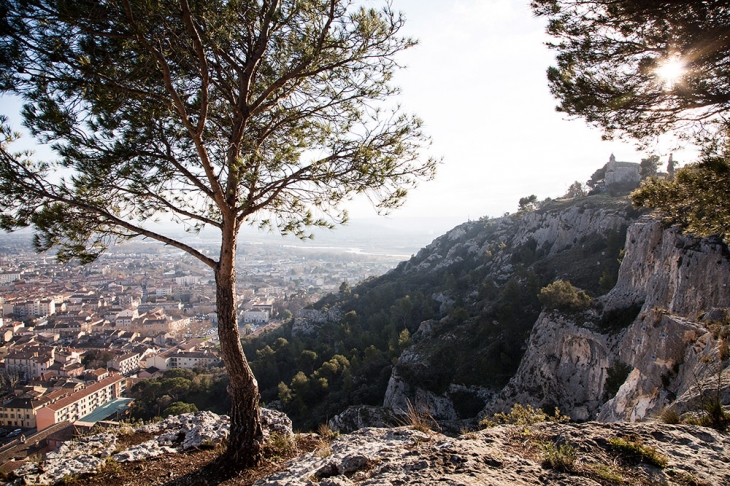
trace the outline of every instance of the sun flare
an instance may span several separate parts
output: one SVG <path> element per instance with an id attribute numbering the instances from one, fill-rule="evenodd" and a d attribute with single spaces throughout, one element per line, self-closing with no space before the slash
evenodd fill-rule
<path id="1" fill-rule="evenodd" d="M 684 74 L 686 69 L 684 61 L 678 56 L 674 56 L 661 63 L 656 69 L 655 72 L 666 88 L 671 88 L 678 83 L 681 78 Z"/>

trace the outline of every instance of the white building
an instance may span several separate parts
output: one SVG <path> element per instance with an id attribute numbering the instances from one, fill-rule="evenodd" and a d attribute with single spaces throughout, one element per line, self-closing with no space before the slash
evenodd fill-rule
<path id="1" fill-rule="evenodd" d="M 0 284 L 6 284 L 20 279 L 20 273 L 16 272 L 3 272 L 1 273 L 0 274 Z"/>
<path id="2" fill-rule="evenodd" d="M 165 297 L 173 295 L 173 288 L 171 287 L 159 287 L 155 289 L 155 295 L 158 297 Z"/>
<path id="3" fill-rule="evenodd" d="M 129 328 L 132 326 L 134 319 L 138 318 L 139 315 L 136 309 L 127 309 L 118 313 L 116 317 L 115 322 L 116 326 L 122 328 Z"/>
<path id="4" fill-rule="evenodd" d="M 107 363 L 107 368 L 116 370 L 121 374 L 125 376 L 129 376 L 139 371 L 140 367 L 140 357 L 139 353 L 128 353 L 111 359 Z"/>
<path id="5" fill-rule="evenodd" d="M 243 323 L 259 324 L 263 324 L 268 323 L 270 316 L 268 312 L 261 310 L 249 310 L 243 312 Z"/>
<path id="6" fill-rule="evenodd" d="M 174 280 L 177 285 L 186 286 L 191 286 L 196 285 L 200 282 L 201 276 L 193 276 L 191 275 L 189 276 L 174 277 L 176 278 Z"/>

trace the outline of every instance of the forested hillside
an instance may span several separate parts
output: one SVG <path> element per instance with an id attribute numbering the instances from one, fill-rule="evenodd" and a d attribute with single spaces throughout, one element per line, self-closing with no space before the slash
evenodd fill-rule
<path id="1" fill-rule="evenodd" d="M 244 348 L 259 384 L 263 402 L 284 410 L 301 430 L 311 429 L 354 404 L 381 405 L 394 367 L 401 379 L 436 393 L 444 393 L 453 383 L 497 392 L 516 372 L 525 349 L 526 340 L 543 306 L 538 299 L 539 290 L 557 279 L 567 280 L 593 297 L 608 292 L 615 284 L 627 225 L 637 217 L 626 198 L 603 194 L 545 202 L 536 209 L 498 218 L 467 222 L 451 230 L 392 271 L 351 288 L 343 283 L 339 292 L 316 303 L 307 318 L 293 319 L 272 333 L 244 341 Z M 475 395 L 460 398 L 459 417 L 473 417 L 485 404 Z M 419 359 L 397 361 L 404 350 L 410 347 L 409 354 Z"/>

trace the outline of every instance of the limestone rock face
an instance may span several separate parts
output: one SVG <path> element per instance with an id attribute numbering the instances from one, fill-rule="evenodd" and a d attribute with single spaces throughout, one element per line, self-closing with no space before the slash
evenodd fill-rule
<path id="1" fill-rule="evenodd" d="M 372 427 L 389 427 L 397 424 L 398 420 L 396 416 L 390 408 L 361 405 L 351 407 L 329 420 L 328 425 L 330 429 L 339 431 L 343 433 L 349 433 L 363 428 Z"/>
<path id="2" fill-rule="evenodd" d="M 545 255 L 554 255 L 567 248 L 576 244 L 582 237 L 595 233 L 603 234 L 627 224 L 628 220 L 625 212 L 611 209 L 586 209 L 578 206 L 574 206 L 565 211 L 540 213 L 536 211 L 528 213 L 525 215 L 513 240 L 513 245 L 525 244 L 529 239 L 535 239 L 538 248 L 549 248 Z"/>
<path id="3" fill-rule="evenodd" d="M 607 295 L 606 309 L 623 308 L 635 303 L 644 303 L 646 308 L 658 306 L 680 316 L 694 318 L 714 307 L 730 307 L 730 258 L 727 247 L 717 238 L 695 238 L 681 234 L 677 228 L 663 229 L 661 222 L 646 217 L 629 227 L 627 232 L 626 251 L 615 288 Z"/>
<path id="4" fill-rule="evenodd" d="M 292 328 L 292 336 L 312 336 L 316 335 L 321 325 L 327 322 L 335 322 L 342 318 L 342 314 L 341 309 L 336 306 L 325 311 L 321 311 L 316 309 L 301 309 L 295 319 Z"/>
<path id="5" fill-rule="evenodd" d="M 419 251 L 415 258 L 402 264 L 403 274 L 430 273 L 463 261 L 466 256 L 482 255 L 488 252 L 493 255 L 488 264 L 494 278 L 509 278 L 515 270 L 511 262 L 512 250 L 533 239 L 542 256 L 553 256 L 562 251 L 579 244 L 581 240 L 587 236 L 598 234 L 604 235 L 629 224 L 634 220 L 627 214 L 626 208 L 599 208 L 574 206 L 565 210 L 535 211 L 488 221 L 472 221 L 458 226 Z"/>
<path id="6" fill-rule="evenodd" d="M 664 229 L 658 221 L 644 219 L 631 226 L 627 232 L 626 253 L 620 269 L 617 285 L 607 296 L 605 306 L 608 310 L 625 307 L 632 304 L 643 303 L 642 311 L 635 321 L 624 331 L 614 353 L 614 359 L 630 366 L 632 370 L 615 397 L 605 404 L 599 415 L 599 420 L 642 420 L 659 413 L 662 408 L 673 403 L 676 397 L 684 396 L 677 404 L 679 413 L 691 409 L 692 395 L 696 398 L 703 386 L 721 371 L 722 364 L 718 354 L 719 342 L 700 318 L 706 313 L 725 316 L 724 308 L 730 307 L 730 258 L 727 247 L 717 238 L 701 239 L 683 235 L 676 228 Z M 720 386 L 726 390 L 730 385 L 726 384 Z"/>
<path id="7" fill-rule="evenodd" d="M 662 408 L 674 404 L 680 414 L 695 408 L 700 390 L 718 389 L 725 397 L 725 404 L 730 402 L 730 370 L 721 371 L 718 334 L 709 331 L 711 321 L 720 327 L 729 325 L 730 287 L 730 255 L 725 245 L 717 239 L 698 239 L 683 235 L 675 228 L 665 229 L 658 221 L 643 219 L 628 228 L 625 254 L 615 288 L 598 300 L 596 308 L 579 315 L 561 315 L 556 312 L 543 312 L 533 328 L 525 355 L 516 374 L 493 402 L 488 403 L 481 416 L 508 410 L 516 403 L 550 407 L 555 406 L 575 420 L 640 421 L 656 416 Z M 614 397 L 607 401 L 606 378 L 619 365 L 627 367 L 628 375 Z M 615 317 L 629 311 L 629 322 L 614 326 Z"/>
<path id="8" fill-rule="evenodd" d="M 393 371 L 386 390 L 383 407 L 390 409 L 397 415 L 403 415 L 408 411 L 409 405 L 417 411 L 426 412 L 439 421 L 457 421 L 467 418 L 457 410 L 463 401 L 475 401 L 483 405 L 494 397 L 494 392 L 482 387 L 451 384 L 443 394 L 437 394 L 420 387 L 411 385 L 398 374 L 397 367 Z M 407 364 L 411 367 L 426 366 L 428 365 L 412 347 L 405 350 L 399 358 L 399 364 Z"/>
<path id="9" fill-rule="evenodd" d="M 489 403 L 481 413 L 482 417 L 499 412 L 508 412 L 514 403 L 527 404 L 548 409 L 559 407 L 561 413 L 568 415 L 574 420 L 583 421 L 593 418 L 604 401 L 602 398 L 607 369 L 611 363 L 611 357 L 616 338 L 579 325 L 572 319 L 555 312 L 543 312 L 534 327 L 527 349 L 516 374 L 495 400 Z"/>
<path id="10" fill-rule="evenodd" d="M 718 355 L 718 343 L 709 330 L 700 323 L 655 309 L 642 313 L 625 333 L 617 349 L 618 360 L 629 365 L 632 369 L 628 377 L 615 396 L 604 405 L 598 417 L 601 421 L 618 421 L 622 420 L 639 421 L 656 416 L 663 407 L 672 405 L 679 414 L 697 409 L 697 400 L 702 388 L 710 391 L 718 385 L 713 382 L 722 365 Z M 726 394 L 730 386 L 727 377 L 730 370 L 724 370 L 725 382 L 720 384 Z M 729 403 L 726 397 L 724 403 Z"/>
<path id="11" fill-rule="evenodd" d="M 451 484 L 470 485 L 599 485 L 596 474 L 583 474 L 554 470 L 542 465 L 540 450 L 525 439 L 524 427 L 502 426 L 453 438 L 435 433 L 424 433 L 407 428 L 385 429 L 366 428 L 348 435 L 342 435 L 330 444 L 329 454 L 309 453 L 290 461 L 286 468 L 256 482 L 255 486 L 354 485 L 389 485 L 410 484 L 433 485 Z M 687 484 L 687 478 L 694 478 L 694 484 L 730 484 L 730 439 L 712 430 L 693 426 L 674 426 L 651 424 L 540 424 L 530 427 L 529 437 L 552 444 L 569 444 L 577 451 L 573 467 L 575 471 L 612 470 L 614 474 L 635 484 Z M 609 445 L 610 438 L 632 437 L 651 447 L 667 459 L 667 467 L 661 468 L 648 464 L 641 464 L 622 470 L 615 467 L 626 460 Z"/>

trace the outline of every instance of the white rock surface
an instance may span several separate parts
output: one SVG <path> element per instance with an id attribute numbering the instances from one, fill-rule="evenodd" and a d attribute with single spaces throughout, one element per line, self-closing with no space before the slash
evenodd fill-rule
<path id="1" fill-rule="evenodd" d="M 362 429 L 352 434 L 341 436 L 331 444 L 328 452 L 313 452 L 291 460 L 285 469 L 257 482 L 255 486 L 368 485 L 402 485 L 406 484 L 437 485 L 447 484 L 460 485 L 597 485 L 602 484 L 580 471 L 590 471 L 593 463 L 614 467 L 622 458 L 609 444 L 609 438 L 630 436 L 655 449 L 668 458 L 668 466 L 662 469 L 645 463 L 630 467 L 632 484 L 685 484 L 688 477 L 696 478 L 699 484 L 730 484 L 730 439 L 712 430 L 689 426 L 680 426 L 586 423 L 582 424 L 540 424 L 530 427 L 529 433 L 516 426 L 504 426 L 454 438 L 433 433 L 428 434 L 407 428 L 387 429 Z M 543 467 L 539 458 L 539 447 L 529 445 L 533 441 L 571 445 L 577 450 L 574 472 L 561 472 Z"/>
<path id="2" fill-rule="evenodd" d="M 593 419 L 604 402 L 603 391 L 608 368 L 612 363 L 612 356 L 617 338 L 592 330 L 557 312 L 542 312 L 532 331 L 526 352 L 515 375 L 494 401 L 490 402 L 480 414 L 480 418 L 499 412 L 508 412 L 515 403 L 524 404 L 551 409 L 557 406 L 562 413 L 580 422 Z"/>
<path id="3" fill-rule="evenodd" d="M 106 461 L 106 459 L 114 453 L 116 446 L 116 435 L 111 433 L 103 433 L 64 443 L 56 452 L 51 452 L 46 455 L 46 460 L 40 465 L 34 462 L 28 462 L 13 472 L 21 478 L 16 484 L 54 484 L 62 478 L 83 473 L 93 472 Z"/>
<path id="4" fill-rule="evenodd" d="M 139 461 L 196 448 L 217 445 L 228 437 L 230 428 L 229 417 L 205 411 L 172 416 L 161 421 L 139 427 L 134 431 L 155 434 L 155 438 L 116 453 L 117 435 L 107 432 L 67 442 L 61 446 L 57 452 L 48 453 L 45 461 L 40 464 L 30 462 L 13 471 L 19 478 L 12 484 L 25 485 L 45 485 L 54 484 L 66 476 L 85 474 L 93 474 L 111 455 L 111 460 L 122 463 Z M 280 412 L 262 408 L 261 413 L 263 430 L 265 436 L 274 431 L 286 435 L 293 435 L 291 421 L 286 415 Z"/>
<path id="5" fill-rule="evenodd" d="M 726 367 L 720 382 L 721 394 L 726 405 L 730 402 L 730 369 L 718 357 L 719 342 L 699 318 L 707 314 L 706 320 L 727 320 L 725 308 L 730 307 L 730 257 L 725 246 L 717 239 L 698 239 L 682 235 L 676 228 L 664 229 L 658 221 L 643 219 L 628 228 L 625 257 L 622 262 L 616 287 L 600 300 L 606 313 L 636 305 L 642 307 L 636 319 L 620 332 L 613 334 L 595 325 L 601 319 L 592 311 L 578 315 L 562 315 L 556 312 L 543 312 L 533 328 L 526 352 L 515 375 L 494 401 L 487 404 L 481 416 L 509 410 L 514 403 L 551 407 L 555 406 L 575 420 L 640 421 L 656 416 L 666 406 L 673 405 L 681 413 L 696 408 L 699 389 L 717 389 L 718 366 Z M 605 385 L 609 368 L 618 362 L 630 366 L 630 374 L 613 398 L 606 403 Z"/>
<path id="6" fill-rule="evenodd" d="M 646 308 L 657 306 L 677 315 L 693 319 L 714 307 L 730 307 L 730 257 L 727 253 L 727 248 L 719 239 L 713 238 L 700 239 L 682 235 L 677 228 L 663 229 L 661 222 L 648 218 L 644 218 L 629 227 L 627 234 L 626 253 L 622 262 L 617 283 L 613 290 L 607 295 L 606 309 L 627 307 L 634 303 L 644 303 Z"/>

